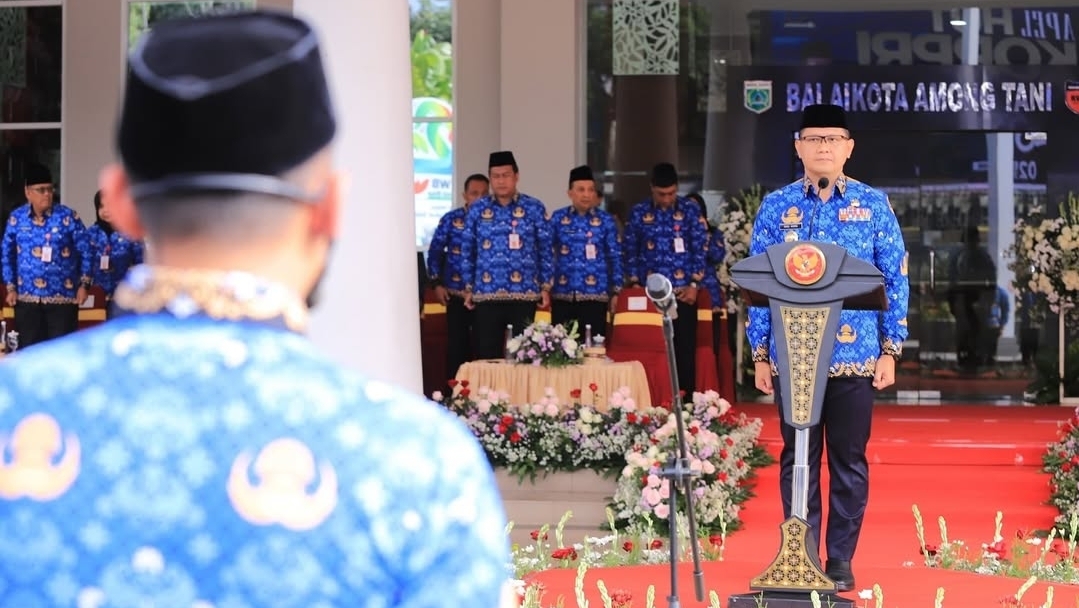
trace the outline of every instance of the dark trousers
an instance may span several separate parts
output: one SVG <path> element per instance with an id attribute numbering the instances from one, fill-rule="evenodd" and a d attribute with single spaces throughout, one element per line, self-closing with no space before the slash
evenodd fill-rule
<path id="1" fill-rule="evenodd" d="M 822 449 L 827 448 L 829 476 L 829 513 L 826 538 L 828 559 L 850 561 L 855 553 L 868 500 L 869 474 L 866 450 L 870 435 L 874 393 L 871 378 L 835 378 L 829 380 L 826 387 L 819 424 L 809 430 L 808 457 L 808 489 L 807 516 L 813 537 L 819 547 L 822 512 L 820 477 Z M 795 462 L 795 428 L 781 421 L 781 432 L 784 443 L 780 458 L 780 485 L 785 518 L 790 518 L 793 469 Z M 782 421 L 783 399 L 778 381 L 775 393 Z"/>
<path id="2" fill-rule="evenodd" d="M 518 335 L 535 320 L 536 302 L 502 301 L 504 302 L 482 302 L 475 305 L 473 318 L 474 336 L 474 355 L 476 359 L 502 359 L 505 355 L 506 329 L 508 325 L 512 325 L 512 335 Z"/>
<path id="3" fill-rule="evenodd" d="M 14 322 L 18 335 L 19 349 L 75 332 L 78 328 L 78 306 L 74 304 L 48 304 L 17 302 L 14 308 L 15 316 Z"/>
<path id="4" fill-rule="evenodd" d="M 1024 365 L 1033 365 L 1036 360 L 1040 334 L 1040 328 L 1034 327 L 1021 326 L 1019 333 L 1019 344 L 1022 357 L 1022 361 Z"/>
<path id="5" fill-rule="evenodd" d="M 446 369 L 447 379 L 455 377 L 460 366 L 464 363 L 471 360 L 472 351 L 473 311 L 465 307 L 463 298 L 450 294 L 446 309 L 447 337 Z"/>
<path id="6" fill-rule="evenodd" d="M 551 314 L 552 324 L 568 325 L 571 321 L 578 321 L 578 333 L 581 343 L 584 344 L 586 324 L 591 326 L 591 335 L 594 337 L 598 335 L 606 336 L 608 302 L 580 301 L 574 302 L 558 300 L 553 300 L 551 304 Z"/>
<path id="7" fill-rule="evenodd" d="M 696 304 L 687 304 L 680 301 L 677 304 L 677 318 L 673 320 L 674 346 L 679 387 L 688 397 L 695 391 L 696 349 L 697 308 Z"/>

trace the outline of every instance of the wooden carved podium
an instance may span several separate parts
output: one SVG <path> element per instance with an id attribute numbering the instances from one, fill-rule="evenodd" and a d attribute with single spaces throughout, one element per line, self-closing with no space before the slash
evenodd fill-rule
<path id="1" fill-rule="evenodd" d="M 792 484 L 792 514 L 781 526 L 781 546 L 775 559 L 763 573 L 751 580 L 750 587 L 755 593 L 732 595 L 728 604 L 730 608 L 758 606 L 762 596 L 770 608 L 810 606 L 810 594 L 814 591 L 830 600 L 833 607 L 854 606 L 851 600 L 835 596 L 836 586 L 823 572 L 816 544 L 807 521 L 809 429 L 820 423 L 822 403 L 841 310 L 886 310 L 887 304 L 882 274 L 873 264 L 850 255 L 844 247 L 822 242 L 793 241 L 774 245 L 761 254 L 742 260 L 731 269 L 731 277 L 749 305 L 769 308 L 781 391 L 784 421 L 796 429 L 795 456 Z"/>

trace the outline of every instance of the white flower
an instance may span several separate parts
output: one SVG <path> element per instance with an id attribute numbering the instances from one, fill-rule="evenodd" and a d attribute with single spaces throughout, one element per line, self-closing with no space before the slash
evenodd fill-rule
<path id="1" fill-rule="evenodd" d="M 438 402 L 442 401 L 444 397 L 443 393 L 440 391 L 434 391 L 431 396 L 431 400 Z"/>

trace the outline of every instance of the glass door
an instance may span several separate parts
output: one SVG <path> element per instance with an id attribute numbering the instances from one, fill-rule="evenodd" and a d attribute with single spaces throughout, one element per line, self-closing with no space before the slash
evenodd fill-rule
<path id="1" fill-rule="evenodd" d="M 1013 221 L 1044 201 L 1046 186 L 1038 183 L 1027 158 L 1018 145 L 1007 168 L 1013 172 L 1013 185 L 995 183 L 985 133 L 874 133 L 870 143 L 864 135 L 847 172 L 886 191 L 902 227 L 908 252 L 907 270 L 911 288 L 908 322 L 909 334 L 894 391 L 888 392 L 901 403 L 936 402 L 1020 402 L 1030 374 L 1022 365 L 1014 321 L 1015 305 L 1009 289 L 1011 280 L 1006 251 L 1011 242 Z M 994 186 L 1002 194 L 991 197 Z"/>

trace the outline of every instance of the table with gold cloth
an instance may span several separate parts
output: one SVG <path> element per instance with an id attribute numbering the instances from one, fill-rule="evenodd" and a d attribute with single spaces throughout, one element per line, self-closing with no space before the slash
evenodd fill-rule
<path id="1" fill-rule="evenodd" d="M 467 380 L 472 390 L 482 387 L 508 394 L 513 404 L 536 403 L 544 398 L 548 388 L 553 389 L 560 403 L 572 403 L 571 392 L 578 388 L 582 393 L 580 400 L 584 403 L 591 403 L 589 385 L 595 383 L 598 387 L 597 410 L 606 411 L 609 397 L 614 391 L 627 386 L 631 397 L 639 407 L 652 407 L 646 372 L 642 364 L 637 361 L 574 365 L 563 367 L 548 367 L 508 363 L 501 360 L 467 362 L 460 367 L 456 377 L 458 381 Z"/>

